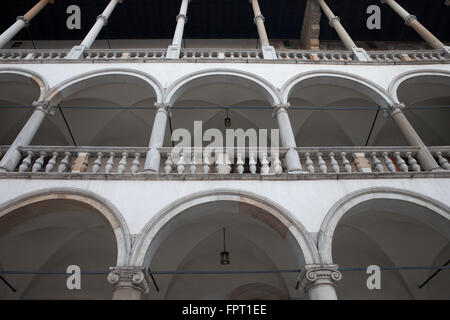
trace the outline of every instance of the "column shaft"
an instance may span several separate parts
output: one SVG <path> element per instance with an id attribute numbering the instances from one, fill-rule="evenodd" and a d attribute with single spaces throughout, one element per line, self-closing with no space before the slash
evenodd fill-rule
<path id="1" fill-rule="evenodd" d="M 324 0 L 317 0 L 320 6 L 325 14 L 329 20 L 330 26 L 334 28 L 336 31 L 339 37 L 343 42 L 345 46 L 348 50 L 351 50 L 358 47 L 356 45 L 349 35 L 340 22 L 340 19 L 336 16 L 334 14 L 327 4 L 326 4 Z"/>
<path id="2" fill-rule="evenodd" d="M 260 41 L 262 46 L 270 46 L 269 40 L 267 34 L 264 23 L 264 18 L 261 11 L 258 0 L 251 0 L 251 3 L 253 8 L 255 19 L 255 23 L 257 27 L 258 32 Z"/>
<path id="3" fill-rule="evenodd" d="M 287 169 L 289 173 L 302 173 L 302 167 L 300 158 L 296 149 L 296 145 L 295 138 L 287 110 L 288 106 L 276 106 L 275 112 L 279 130 L 280 130 L 280 134 L 281 146 L 289 149 L 285 157 Z"/>
<path id="4" fill-rule="evenodd" d="M 182 44 L 184 29 L 185 24 L 187 19 L 187 13 L 189 0 L 182 0 L 182 2 L 179 15 L 177 17 L 177 25 L 175 31 L 173 40 L 172 45 L 177 46 L 181 46 Z"/>
<path id="5" fill-rule="evenodd" d="M 115 288 L 113 292 L 113 295 L 112 300 L 141 300 L 143 295 L 143 291 L 130 285 L 128 286 L 120 286 Z"/>
<path id="6" fill-rule="evenodd" d="M 96 21 L 94 25 L 84 39 L 80 45 L 73 47 L 69 53 L 66 57 L 66 59 L 78 59 L 82 57 L 85 50 L 91 48 L 94 42 L 97 38 L 99 34 L 102 29 L 107 23 L 110 16 L 119 2 L 120 3 L 124 0 L 111 0 L 101 15 L 98 16 Z"/>
<path id="7" fill-rule="evenodd" d="M 405 115 L 400 109 L 400 107 L 395 107 L 391 114 L 394 121 L 397 125 L 407 141 L 411 146 L 417 146 L 421 148 L 417 156 L 421 165 L 425 170 L 430 171 L 436 170 L 440 169 L 440 167 L 431 153 L 425 144 L 415 130 Z"/>
<path id="8" fill-rule="evenodd" d="M 404 19 L 406 24 L 414 29 L 432 48 L 436 49 L 440 49 L 446 46 L 438 39 L 418 21 L 416 17 L 412 15 L 401 6 L 394 0 L 381 0 L 381 2 L 389 5 L 398 15 Z"/>
<path id="9" fill-rule="evenodd" d="M 169 114 L 166 105 L 157 105 L 157 110 L 152 131 L 150 140 L 149 145 L 150 150 L 148 151 L 146 159 L 144 168 L 144 172 L 149 172 L 158 173 L 160 166 L 160 161 L 161 157 L 158 148 L 162 148 L 164 141 L 166 128 Z"/>
<path id="10" fill-rule="evenodd" d="M 330 280 L 329 282 L 319 283 L 315 284 L 309 288 L 308 293 L 310 300 L 338 300 L 334 284 L 332 284 Z"/>
<path id="11" fill-rule="evenodd" d="M 54 3 L 50 0 L 41 0 L 31 9 L 22 17 L 18 17 L 17 21 L 10 27 L 4 32 L 0 36 L 0 48 L 4 47 L 22 28 L 26 27 L 31 20 L 49 3 Z"/>
<path id="12" fill-rule="evenodd" d="M 20 161 L 21 157 L 21 153 L 17 149 L 17 147 L 22 146 L 26 146 L 30 144 L 40 126 L 49 112 L 48 106 L 38 105 L 35 109 L 31 116 L 22 129 L 2 159 L 0 163 L 0 172 L 10 172 L 14 171 Z"/>

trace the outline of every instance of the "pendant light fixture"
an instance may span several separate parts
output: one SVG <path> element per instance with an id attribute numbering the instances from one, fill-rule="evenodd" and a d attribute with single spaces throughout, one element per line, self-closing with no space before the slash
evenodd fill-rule
<path id="1" fill-rule="evenodd" d="M 222 265 L 226 265 L 230 264 L 230 254 L 227 250 L 226 252 L 226 243 L 225 228 L 223 228 L 223 250 L 220 254 L 220 264 Z"/>
<path id="2" fill-rule="evenodd" d="M 224 124 L 226 128 L 230 128 L 231 126 L 231 118 L 229 116 L 229 111 L 227 107 L 226 110 L 226 118 L 224 120 Z"/>

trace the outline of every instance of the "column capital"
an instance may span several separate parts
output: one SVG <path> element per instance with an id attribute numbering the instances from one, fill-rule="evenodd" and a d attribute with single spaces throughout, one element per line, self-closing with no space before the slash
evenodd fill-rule
<path id="1" fill-rule="evenodd" d="M 108 274 L 107 279 L 114 287 L 114 289 L 121 287 L 132 287 L 139 290 L 144 294 L 148 292 L 149 288 L 148 284 L 149 282 L 148 275 L 145 268 L 143 267 L 127 266 L 129 267 L 113 267 L 110 273 Z"/>
<path id="2" fill-rule="evenodd" d="M 334 27 L 333 28 L 335 27 L 333 26 L 335 22 L 339 22 L 341 21 L 340 17 L 336 16 L 333 17 L 329 19 L 329 23 L 330 27 Z"/>
<path id="3" fill-rule="evenodd" d="M 185 23 L 188 21 L 187 15 L 183 14 L 178 14 L 176 17 L 176 19 L 177 23 L 179 19 L 182 18 L 184 19 Z"/>
<path id="4" fill-rule="evenodd" d="M 301 287 L 304 292 L 306 292 L 312 287 L 317 286 L 323 284 L 330 284 L 335 285 L 335 282 L 342 280 L 342 275 L 338 269 L 338 265 L 305 265 L 299 277 L 301 283 Z"/>
<path id="5" fill-rule="evenodd" d="M 107 25 L 108 23 L 108 18 L 106 16 L 102 15 L 98 15 L 96 19 L 96 21 L 101 20 L 103 21 L 104 25 Z"/>
<path id="6" fill-rule="evenodd" d="M 411 14 L 409 15 L 404 18 L 405 22 L 406 25 L 409 26 L 410 26 L 413 21 L 417 20 L 417 17 L 415 15 L 411 15 Z"/>
<path id="7" fill-rule="evenodd" d="M 16 19 L 16 21 L 21 20 L 24 22 L 26 27 L 30 26 L 29 25 L 29 20 L 27 19 L 23 16 L 18 16 Z"/>
<path id="8" fill-rule="evenodd" d="M 256 24 L 258 20 L 262 20 L 263 22 L 265 21 L 265 17 L 261 14 L 257 15 L 254 17 L 254 23 Z"/>
<path id="9" fill-rule="evenodd" d="M 288 112 L 288 111 L 291 106 L 289 102 L 288 103 L 282 104 L 278 104 L 274 105 L 273 110 L 273 116 L 275 116 L 279 113 L 282 112 Z"/>
<path id="10" fill-rule="evenodd" d="M 50 102 L 48 101 L 36 101 L 31 105 L 33 106 L 35 110 L 39 110 L 44 112 L 45 114 L 50 115 L 54 115 L 55 111 L 54 107 L 50 105 Z"/>
<path id="11" fill-rule="evenodd" d="M 401 113 L 404 108 L 405 110 L 405 104 L 401 103 L 395 103 L 390 105 L 389 106 L 387 111 L 386 109 L 388 117 L 389 116 L 393 116 L 398 113 Z"/>

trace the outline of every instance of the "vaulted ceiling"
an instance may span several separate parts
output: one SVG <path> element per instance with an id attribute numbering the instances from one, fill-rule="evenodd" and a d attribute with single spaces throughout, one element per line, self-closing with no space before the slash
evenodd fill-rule
<path id="1" fill-rule="evenodd" d="M 126 0 L 113 12 L 106 30 L 102 31 L 100 38 L 123 39 L 158 39 L 171 38 L 175 27 L 175 18 L 179 10 L 180 0 Z M 257 34 L 253 19 L 253 12 L 248 0 L 191 0 L 188 15 L 189 20 L 185 30 L 185 38 L 256 38 Z M 404 22 L 386 5 L 381 5 L 377 0 L 326 0 L 336 15 L 340 16 L 343 24 L 355 40 L 376 41 L 421 40 L 413 30 L 406 28 Z M 97 15 L 101 13 L 110 0 L 56 0 L 55 4 L 49 6 L 35 18 L 28 30 L 22 30 L 15 40 L 28 40 L 31 36 L 36 40 L 76 40 L 84 37 L 94 22 Z M 259 0 L 265 18 L 269 37 L 273 39 L 299 39 L 307 0 Z M 398 2 L 413 14 L 439 38 L 444 41 L 450 41 L 450 7 L 445 5 L 445 0 L 398 0 Z M 0 12 L 0 30 L 4 30 L 15 21 L 16 17 L 22 15 L 35 4 L 37 0 L 7 1 Z M 382 30 L 367 30 L 366 21 L 369 16 L 366 12 L 367 6 L 378 3 L 382 9 Z M 73 4 L 79 5 L 82 11 L 82 30 L 67 30 L 66 21 L 69 16 L 66 12 L 67 7 Z M 337 35 L 328 25 L 327 19 L 322 14 L 320 39 L 325 40 L 338 40 Z"/>

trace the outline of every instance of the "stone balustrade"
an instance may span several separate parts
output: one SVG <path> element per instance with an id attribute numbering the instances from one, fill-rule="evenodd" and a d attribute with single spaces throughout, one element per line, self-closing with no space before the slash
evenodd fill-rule
<path id="1" fill-rule="evenodd" d="M 86 63 L 98 61 L 118 62 L 122 62 L 126 61 L 131 62 L 160 61 L 169 62 L 174 60 L 166 59 L 166 49 L 92 49 L 84 51 L 84 59 L 74 60 L 66 60 L 65 58 L 70 50 L 37 50 L 15 49 L 8 49 L 4 50 L 0 50 L 0 62 L 3 63 L 20 61 L 21 62 L 49 62 L 62 60 L 66 62 L 71 61 L 78 61 L 81 63 Z M 222 49 L 202 49 L 181 49 L 180 61 L 201 62 L 214 60 L 221 61 L 229 61 L 245 63 L 260 62 L 264 61 L 262 50 Z M 317 63 L 360 64 L 361 62 L 354 58 L 352 52 L 348 51 L 326 51 L 277 50 L 277 56 L 278 60 L 266 60 L 265 63 Z M 443 51 L 437 50 L 397 50 L 395 51 L 369 51 L 368 54 L 373 61 L 363 63 L 394 64 L 423 63 L 448 63 L 450 59 Z"/>
<path id="2" fill-rule="evenodd" d="M 22 159 L 14 173 L 47 174 L 55 175 L 62 174 L 106 175 L 136 175 L 142 173 L 148 148 L 96 147 L 62 147 L 40 146 L 28 146 L 17 148 L 22 154 Z M 371 175 L 376 176 L 422 173 L 426 174 L 417 159 L 419 148 L 413 147 L 322 147 L 318 148 L 296 148 L 301 160 L 304 171 L 301 175 L 317 176 L 321 178 L 339 175 L 356 178 Z M 249 149 L 223 149 L 221 153 L 206 149 L 184 149 L 180 151 L 169 148 L 160 148 L 161 160 L 160 175 L 234 175 L 259 176 L 270 175 L 274 176 L 287 175 L 284 158 L 288 149 L 282 148 L 275 152 L 268 152 L 253 151 Z M 442 168 L 442 172 L 450 172 L 450 147 L 434 147 L 430 150 Z M 0 152 L 5 153 L 7 147 L 2 147 Z"/>

